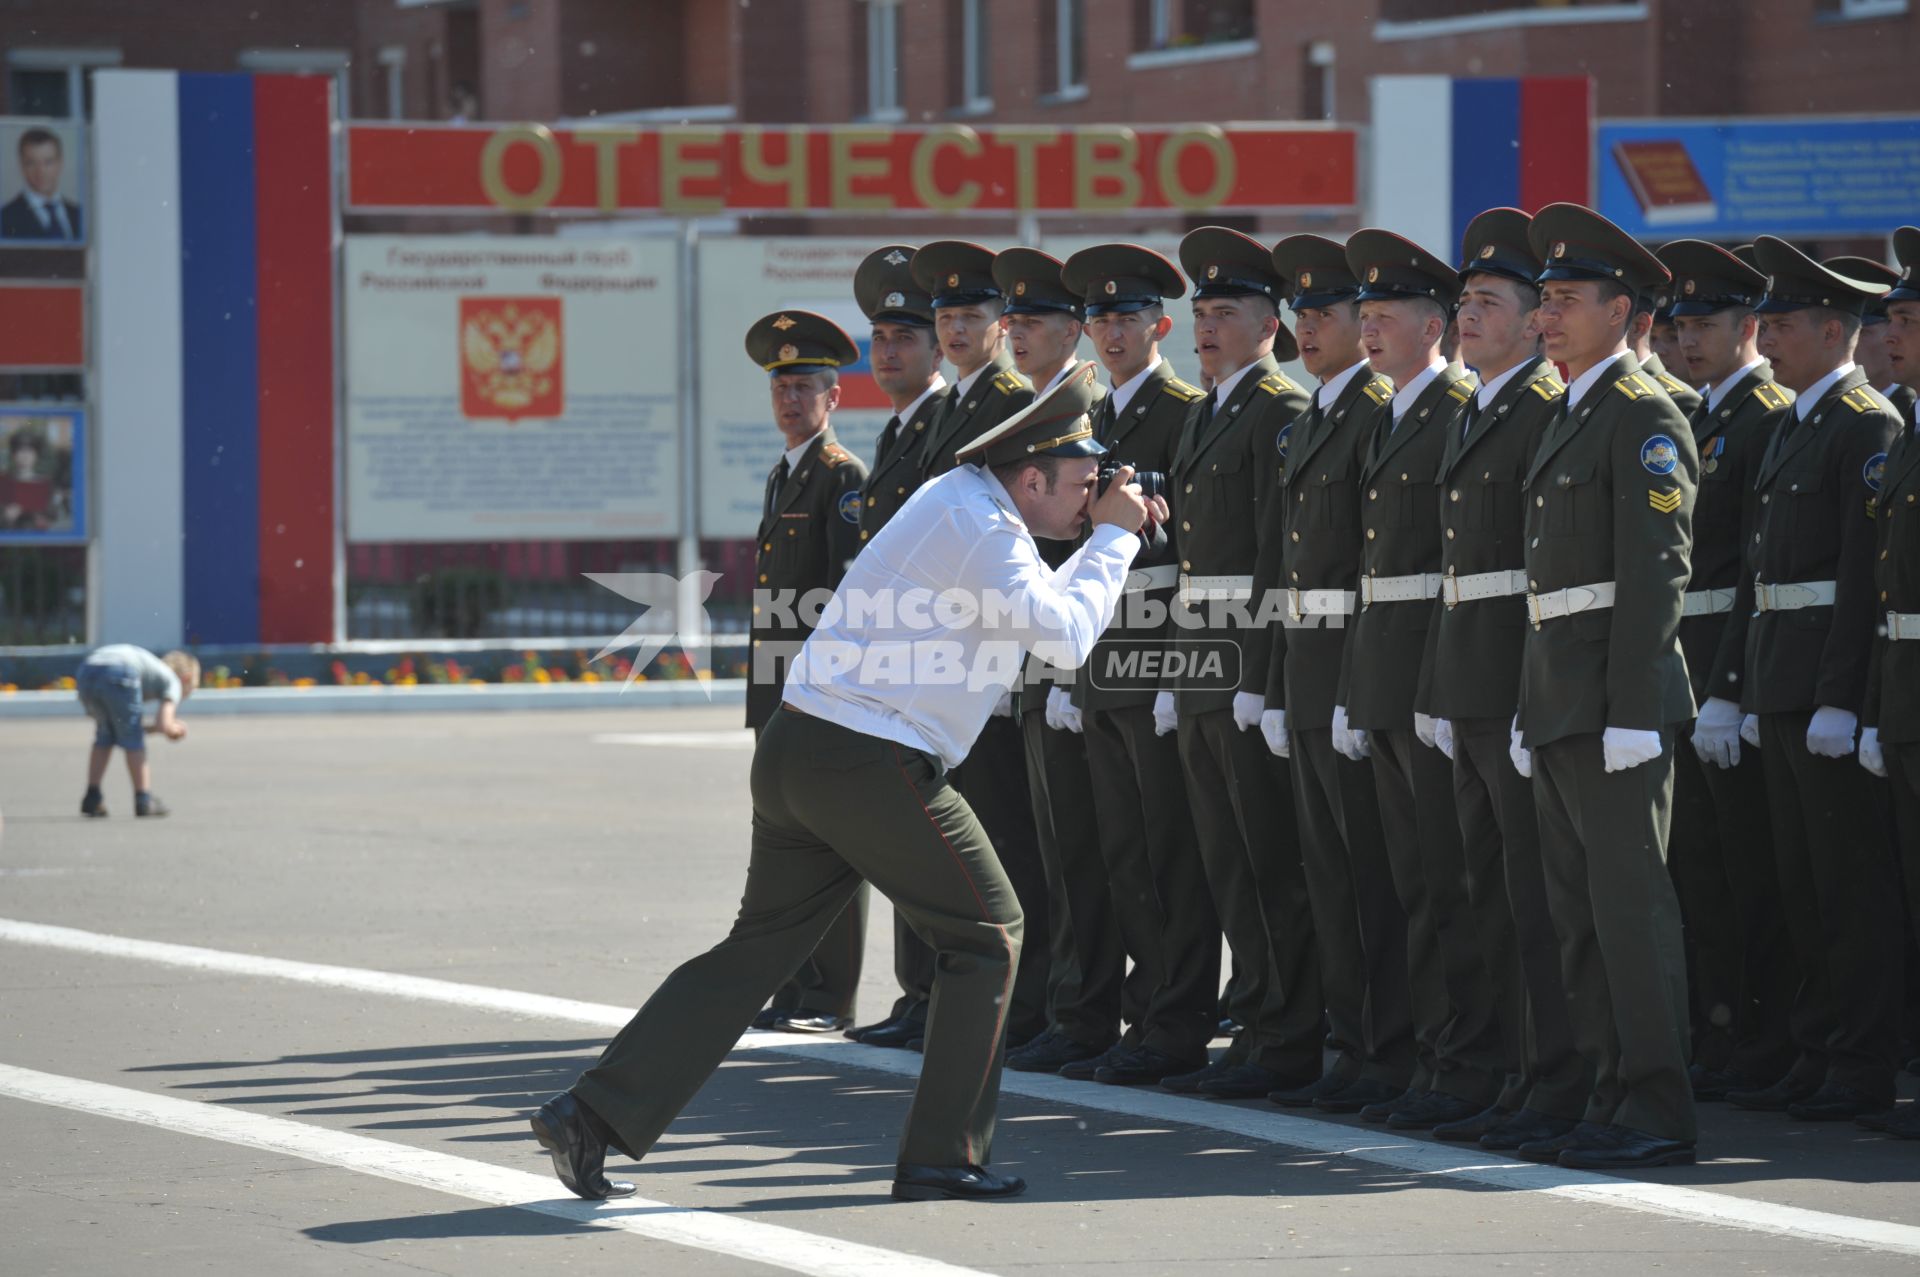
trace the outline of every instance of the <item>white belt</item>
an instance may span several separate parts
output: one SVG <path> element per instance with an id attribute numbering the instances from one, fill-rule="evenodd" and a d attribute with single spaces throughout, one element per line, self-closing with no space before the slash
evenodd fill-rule
<path id="1" fill-rule="evenodd" d="M 1298 621 L 1309 615 L 1351 615 L 1355 609 L 1357 596 L 1355 591 L 1335 589 L 1322 589 L 1302 590 L 1288 588 L 1288 611 L 1293 620 Z"/>
<path id="2" fill-rule="evenodd" d="M 1441 591 L 1447 606 L 1451 608 L 1465 602 L 1524 594 L 1529 587 L 1525 572 L 1520 570 L 1504 570 L 1458 576 L 1449 576 L 1443 579 Z"/>
<path id="3" fill-rule="evenodd" d="M 1736 592 L 1732 589 L 1709 589 L 1698 591 L 1689 591 L 1683 597 L 1683 617 L 1693 617 L 1723 614 L 1732 611 Z"/>
<path id="4" fill-rule="evenodd" d="M 1612 608 L 1615 598 L 1615 583 L 1610 581 L 1543 593 L 1531 593 L 1527 595 L 1529 617 L 1535 629 L 1539 629 L 1544 621 L 1560 618 L 1590 610 Z"/>
<path id="5" fill-rule="evenodd" d="M 1818 606 L 1830 606 L 1835 603 L 1837 588 L 1836 581 L 1770 584 L 1755 582 L 1756 611 L 1789 611 Z"/>
<path id="6" fill-rule="evenodd" d="M 1130 572 L 1123 583 L 1123 593 L 1135 593 L 1174 586 L 1180 580 L 1177 565 L 1165 564 L 1143 569 L 1136 569 Z"/>
<path id="7" fill-rule="evenodd" d="M 1418 573 L 1398 576 L 1362 576 L 1360 583 L 1360 599 L 1363 607 L 1378 603 L 1431 600 L 1440 593 L 1442 577 L 1440 573 Z"/>
<path id="8" fill-rule="evenodd" d="M 1891 611 L 1886 614 L 1887 627 L 1886 636 L 1889 641 L 1920 641 L 1920 613 L 1900 613 Z"/>
<path id="9" fill-rule="evenodd" d="M 1202 576 L 1182 574 L 1179 578 L 1179 600 L 1183 605 L 1195 601 L 1221 601 L 1246 600 L 1252 598 L 1252 575 L 1224 575 Z"/>

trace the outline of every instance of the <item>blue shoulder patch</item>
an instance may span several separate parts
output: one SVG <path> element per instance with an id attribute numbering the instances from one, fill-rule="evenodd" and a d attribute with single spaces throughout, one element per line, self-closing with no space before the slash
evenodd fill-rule
<path id="1" fill-rule="evenodd" d="M 1670 437 L 1663 435 L 1656 435 L 1649 438 L 1641 448 L 1640 457 L 1643 467 L 1651 473 L 1664 476 L 1672 473 L 1678 465 L 1679 457 L 1677 447 Z"/>
<path id="2" fill-rule="evenodd" d="M 1287 455 L 1292 427 L 1292 423 L 1290 422 L 1280 428 L 1276 438 L 1276 447 L 1283 461 Z"/>
<path id="3" fill-rule="evenodd" d="M 849 523 L 857 525 L 860 519 L 861 501 L 859 490 L 855 489 L 843 493 L 838 502 L 838 510 L 841 517 Z"/>
<path id="4" fill-rule="evenodd" d="M 1886 452 L 1880 452 L 1869 458 L 1863 467 L 1863 480 L 1871 491 L 1878 493 L 1881 489 L 1887 457 Z"/>

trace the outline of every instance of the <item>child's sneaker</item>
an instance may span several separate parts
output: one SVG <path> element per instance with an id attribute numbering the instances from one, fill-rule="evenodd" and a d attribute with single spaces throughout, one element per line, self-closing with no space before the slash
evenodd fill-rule
<path id="1" fill-rule="evenodd" d="M 90 787 L 83 798 L 81 806 L 81 814 L 86 817 L 107 817 L 109 813 L 105 806 L 102 791 L 97 787 Z"/>
<path id="2" fill-rule="evenodd" d="M 159 817 L 169 815 L 169 808 L 154 794 L 147 792 L 136 795 L 136 809 L 135 813 L 137 817 Z"/>

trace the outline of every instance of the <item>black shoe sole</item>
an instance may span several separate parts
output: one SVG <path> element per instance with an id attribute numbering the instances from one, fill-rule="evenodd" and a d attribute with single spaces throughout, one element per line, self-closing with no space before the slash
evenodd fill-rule
<path id="1" fill-rule="evenodd" d="M 528 1121 L 539 1144 L 549 1154 L 556 1176 L 565 1187 L 576 1196 L 589 1201 L 604 1200 L 632 1195 L 638 1186 L 618 1181 L 607 1180 L 609 1191 L 604 1194 L 589 1191 L 582 1188 L 572 1174 L 562 1141 L 537 1111 Z"/>
<path id="2" fill-rule="evenodd" d="M 1696 1163 L 1696 1154 L 1693 1149 L 1675 1151 L 1628 1162 L 1607 1162 L 1585 1167 L 1577 1162 L 1558 1161 L 1558 1164 L 1569 1169 L 1580 1169 L 1598 1172 L 1641 1170 L 1665 1166 L 1692 1165 Z"/>
<path id="3" fill-rule="evenodd" d="M 981 1201 L 1004 1200 L 1023 1195 L 1025 1187 L 1009 1192 L 979 1194 L 953 1191 L 933 1186 L 896 1183 L 892 1184 L 891 1195 L 895 1201 L 926 1201 L 949 1200 Z"/>

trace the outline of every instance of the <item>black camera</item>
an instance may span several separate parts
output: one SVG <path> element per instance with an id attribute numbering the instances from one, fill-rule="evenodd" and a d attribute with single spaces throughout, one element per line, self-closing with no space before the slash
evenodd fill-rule
<path id="1" fill-rule="evenodd" d="M 1169 488 L 1165 473 L 1148 470 L 1136 470 L 1131 481 L 1139 486 L 1143 497 L 1149 499 L 1156 496 L 1164 496 Z M 1128 464 L 1109 456 L 1102 459 L 1098 467 L 1096 498 L 1105 494 L 1112 480 L 1121 468 Z"/>

